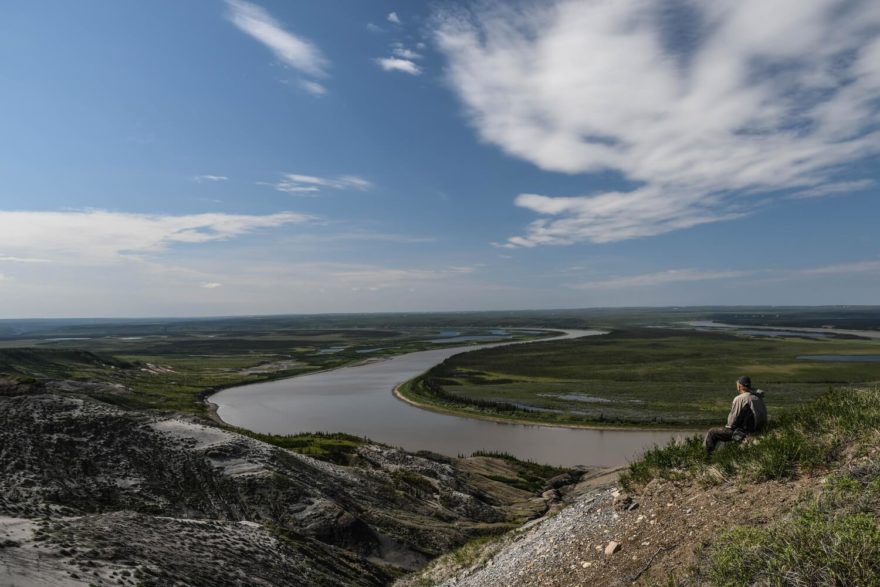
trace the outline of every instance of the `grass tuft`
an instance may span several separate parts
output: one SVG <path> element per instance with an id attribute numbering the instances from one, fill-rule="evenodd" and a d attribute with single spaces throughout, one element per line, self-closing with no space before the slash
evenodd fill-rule
<path id="1" fill-rule="evenodd" d="M 845 388 L 831 391 L 814 401 L 782 416 L 767 432 L 747 444 L 729 444 L 716 451 L 710 458 L 706 458 L 701 436 L 693 436 L 682 442 L 673 442 L 664 447 L 656 447 L 646 452 L 641 460 L 632 464 L 620 479 L 624 487 L 631 490 L 657 477 L 668 479 L 693 478 L 707 479 L 740 476 L 752 480 L 791 479 L 803 472 L 821 470 L 836 460 L 842 447 L 859 437 L 880 428 L 880 389 L 859 389 Z M 711 476 L 705 475 L 707 465 L 712 465 L 718 473 Z"/>
<path id="2" fill-rule="evenodd" d="M 758 584 L 770 586 L 809 585 L 880 585 L 880 527 L 875 516 L 867 514 L 853 514 L 838 516 L 832 511 L 812 505 L 801 510 L 792 518 L 768 528 L 739 527 L 723 534 L 709 550 L 707 567 L 704 572 L 710 584 L 723 587 L 746 586 Z"/>

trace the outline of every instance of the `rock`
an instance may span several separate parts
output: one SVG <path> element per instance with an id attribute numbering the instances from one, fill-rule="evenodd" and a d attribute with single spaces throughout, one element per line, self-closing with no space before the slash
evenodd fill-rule
<path id="1" fill-rule="evenodd" d="M 570 485 L 578 482 L 584 473 L 576 470 L 571 472 L 567 472 L 548 479 L 544 487 L 545 490 L 554 489 L 558 489 L 567 485 Z"/>
<path id="2" fill-rule="evenodd" d="M 604 552 L 606 557 L 609 557 L 621 550 L 622 547 L 620 543 L 615 541 L 611 541 L 606 545 Z"/>
<path id="3" fill-rule="evenodd" d="M 551 502 L 556 502 L 562 497 L 557 489 L 550 489 L 543 492 L 541 497 L 545 500 Z"/>
<path id="4" fill-rule="evenodd" d="M 633 503 L 633 498 L 625 493 L 615 492 L 613 495 L 613 499 L 612 504 L 614 508 L 621 511 L 627 509 L 629 505 Z"/>

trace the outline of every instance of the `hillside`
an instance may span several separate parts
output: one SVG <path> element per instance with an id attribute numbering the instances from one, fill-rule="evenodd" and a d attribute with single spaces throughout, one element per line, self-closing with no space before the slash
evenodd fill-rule
<path id="1" fill-rule="evenodd" d="M 577 502 L 552 517 L 543 518 L 490 542 L 474 543 L 435 561 L 422 573 L 402 579 L 397 586 L 438 585 L 461 587 L 607 585 L 747 586 L 752 585 L 880 585 L 880 388 L 836 391 L 782 419 L 764 437 L 746 445 L 725 447 L 707 461 L 698 440 L 652 451 L 622 474 L 619 480 L 584 493 Z"/>
<path id="2" fill-rule="evenodd" d="M 530 485 L 542 485 L 540 469 L 502 459 L 483 457 L 452 459 L 424 453 L 417 455 L 369 442 L 353 443 L 346 466 L 318 460 L 177 414 L 150 414 L 122 409 L 79 394 L 80 382 L 51 382 L 7 385 L 0 396 L 0 584 L 31 585 L 312 585 L 380 585 L 473 538 L 503 531 L 544 513 L 559 496 L 539 497 Z"/>

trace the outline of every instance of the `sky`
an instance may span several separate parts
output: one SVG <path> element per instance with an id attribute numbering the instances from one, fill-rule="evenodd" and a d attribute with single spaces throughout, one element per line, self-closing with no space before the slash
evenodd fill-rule
<path id="1" fill-rule="evenodd" d="M 298 0 L 94 0 L 7 0 L 0 4 L 0 318 L 190 316 L 344 312 L 392 312 L 622 306 L 880 304 L 880 2 L 855 0 L 616 0 L 470 1 Z"/>

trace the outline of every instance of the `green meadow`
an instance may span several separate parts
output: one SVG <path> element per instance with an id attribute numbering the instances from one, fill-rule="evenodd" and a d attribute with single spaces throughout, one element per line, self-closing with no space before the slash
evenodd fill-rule
<path id="1" fill-rule="evenodd" d="M 24 381 L 69 380 L 111 384 L 83 390 L 93 397 L 132 409 L 158 409 L 194 413 L 206 413 L 204 397 L 222 388 L 283 378 L 411 352 L 444 347 L 450 344 L 433 342 L 444 333 L 450 338 L 448 329 L 410 326 L 381 328 L 378 319 L 373 327 L 348 328 L 304 328 L 302 323 L 283 320 L 231 319 L 182 323 L 86 325 L 22 336 L 0 338 L 0 378 Z M 487 336 L 495 329 L 484 327 L 455 328 L 459 336 Z M 511 340 L 539 339 L 548 333 L 510 330 Z"/>
<path id="2" fill-rule="evenodd" d="M 732 334 L 656 328 L 626 328 L 601 336 L 480 350 L 452 357 L 409 384 L 402 390 L 410 399 L 460 414 L 555 424 L 693 426 L 722 423 L 735 393 L 734 381 L 739 375 L 748 374 L 756 386 L 764 389 L 771 418 L 812 400 L 835 386 L 880 382 L 880 362 L 824 362 L 800 360 L 803 355 L 880 355 L 880 341 L 848 338 L 823 339 L 754 337 Z"/>

